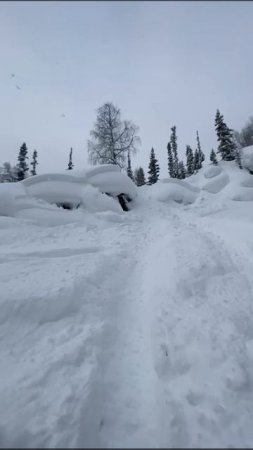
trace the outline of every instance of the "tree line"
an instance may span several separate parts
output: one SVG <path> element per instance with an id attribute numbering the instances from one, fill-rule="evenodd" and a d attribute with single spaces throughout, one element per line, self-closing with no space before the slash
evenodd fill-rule
<path id="1" fill-rule="evenodd" d="M 20 147 L 17 159 L 17 164 L 12 166 L 9 162 L 5 162 L 1 168 L 0 166 L 0 182 L 14 182 L 21 181 L 28 177 L 37 175 L 38 155 L 37 149 L 33 151 L 31 161 L 29 165 L 29 160 L 28 149 L 25 141 Z M 69 154 L 69 159 L 67 167 L 67 170 L 72 170 L 74 167 L 72 160 L 73 149 L 71 147 Z"/>
<path id="2" fill-rule="evenodd" d="M 89 162 L 94 165 L 99 164 L 115 164 L 126 171 L 127 175 L 139 186 L 155 184 L 159 179 L 160 166 L 153 147 L 150 152 L 148 170 L 146 176 L 143 167 L 139 167 L 132 171 L 131 155 L 135 154 L 141 141 L 138 135 L 138 127 L 131 121 L 121 119 L 121 110 L 111 102 L 107 102 L 97 110 L 97 117 L 93 128 L 90 133 L 90 138 L 87 144 Z M 209 157 L 212 164 L 217 165 L 219 160 L 231 161 L 235 160 L 239 167 L 242 168 L 240 149 L 245 146 L 253 144 L 253 117 L 240 132 L 235 132 L 227 126 L 221 113 L 217 109 L 214 122 L 218 145 L 217 150 L 211 149 Z M 196 131 L 196 147 L 194 151 L 190 145 L 186 145 L 185 156 L 185 161 L 178 158 L 177 130 L 175 124 L 170 130 L 170 136 L 167 146 L 167 165 L 168 175 L 172 178 L 183 179 L 197 173 L 202 167 L 206 155 L 202 150 L 198 131 Z M 33 151 L 30 164 L 26 142 L 19 149 L 17 163 L 14 167 L 6 161 L 0 169 L 0 182 L 7 182 L 20 181 L 29 176 L 37 175 L 38 155 L 37 150 Z M 70 148 L 67 170 L 72 170 L 74 166 L 73 161 L 73 149 Z"/>
<path id="3" fill-rule="evenodd" d="M 36 169 L 38 162 L 37 157 L 38 159 L 38 154 L 36 150 L 33 151 L 31 161 L 29 166 L 28 159 L 29 159 L 28 154 L 28 150 L 25 141 L 20 147 L 17 159 L 17 164 L 13 166 L 8 162 L 5 162 L 1 168 L 0 166 L 0 182 L 13 182 L 20 181 L 24 179 L 28 176 L 33 176 L 37 174 Z M 29 168 L 30 165 L 30 170 Z"/>
<path id="4" fill-rule="evenodd" d="M 160 169 L 159 163 L 156 157 L 154 147 L 151 148 L 147 175 L 146 177 L 143 167 L 139 167 L 132 171 L 131 154 L 136 153 L 140 139 L 138 136 L 138 127 L 129 121 L 122 121 L 120 109 L 112 103 L 106 103 L 97 110 L 97 119 L 93 129 L 90 134 L 91 138 L 88 142 L 88 149 L 89 161 L 93 164 L 102 163 L 107 163 L 118 164 L 121 168 L 125 168 L 128 176 L 139 186 L 146 184 L 149 185 L 156 183 L 159 179 Z M 196 131 L 196 147 L 194 151 L 190 145 L 186 145 L 186 152 L 185 150 L 186 161 L 179 160 L 178 151 L 176 125 L 171 128 L 170 140 L 167 145 L 168 175 L 172 178 L 182 179 L 195 174 L 201 169 L 206 156 L 202 150 L 198 131 Z M 241 165 L 240 150 L 241 146 L 240 135 L 244 136 L 244 130 L 240 133 L 236 133 L 226 125 L 222 114 L 217 110 L 215 118 L 215 127 L 218 143 L 218 147 L 216 152 L 212 148 L 209 157 L 212 164 L 217 165 L 219 156 L 221 160 L 230 161 L 235 160 L 241 169 Z"/>

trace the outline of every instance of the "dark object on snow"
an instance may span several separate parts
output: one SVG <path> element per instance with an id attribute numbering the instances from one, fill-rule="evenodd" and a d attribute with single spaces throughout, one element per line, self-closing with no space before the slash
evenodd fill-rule
<path id="1" fill-rule="evenodd" d="M 118 200 L 123 211 L 129 211 L 128 203 L 132 201 L 132 199 L 127 195 L 123 193 L 120 194 L 116 196 L 116 197 Z M 55 204 L 57 205 L 57 206 L 64 209 L 71 210 L 79 208 L 80 204 L 75 205 L 67 202 L 59 202 Z M 109 196 L 116 198 L 110 194 L 108 193 L 105 194 Z"/>
<path id="2" fill-rule="evenodd" d="M 126 194 L 120 194 L 117 196 L 120 204 L 124 212 L 125 211 L 129 211 L 129 209 L 127 205 L 127 199 L 125 195 Z"/>
<path id="3" fill-rule="evenodd" d="M 57 206 L 62 208 L 64 209 L 71 210 L 79 208 L 80 204 L 74 205 L 70 203 L 61 203 L 59 202 L 55 204 L 57 205 Z"/>

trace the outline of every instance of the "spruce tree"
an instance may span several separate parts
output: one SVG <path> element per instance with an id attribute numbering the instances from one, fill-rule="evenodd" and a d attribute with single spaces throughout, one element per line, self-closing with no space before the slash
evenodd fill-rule
<path id="1" fill-rule="evenodd" d="M 171 129 L 172 133 L 171 134 L 171 145 L 173 160 L 173 166 L 174 178 L 178 178 L 178 171 L 179 173 L 178 166 L 178 160 L 177 145 L 176 126 L 173 126 Z"/>
<path id="2" fill-rule="evenodd" d="M 188 145 L 186 147 L 186 159 L 187 175 L 190 176 L 193 174 L 194 174 L 194 159 L 193 152 L 192 148 Z"/>
<path id="3" fill-rule="evenodd" d="M 27 152 L 28 154 L 26 143 L 23 143 L 19 151 L 17 169 L 18 167 L 17 175 L 18 181 L 21 181 L 26 178 L 26 175 L 29 170 L 29 168 L 26 160 L 28 159 Z"/>
<path id="4" fill-rule="evenodd" d="M 194 169 L 194 173 L 197 173 L 199 169 L 199 153 L 197 149 L 196 149 L 194 153 L 194 160 L 193 165 Z"/>
<path id="5" fill-rule="evenodd" d="M 144 171 L 142 167 L 139 167 L 139 168 L 135 170 L 134 179 L 137 186 L 141 186 L 146 184 L 145 176 Z"/>
<path id="6" fill-rule="evenodd" d="M 132 179 L 133 181 L 134 179 L 134 178 L 132 170 L 131 163 L 130 152 L 128 152 L 127 168 L 127 173 L 128 177 Z"/>
<path id="7" fill-rule="evenodd" d="M 201 148 L 199 136 L 198 131 L 196 132 L 197 142 L 197 150 L 199 155 L 198 158 L 198 169 L 201 169 L 202 168 L 202 164 L 205 159 L 205 157 L 204 153 L 203 153 Z"/>
<path id="8" fill-rule="evenodd" d="M 174 178 L 174 164 L 172 152 L 171 145 L 170 141 L 167 145 L 168 157 L 168 171 L 171 178 Z"/>
<path id="9" fill-rule="evenodd" d="M 233 130 L 229 129 L 225 122 L 224 121 L 223 115 L 220 114 L 219 110 L 217 110 L 215 118 L 215 127 L 217 135 L 217 139 L 219 143 L 217 152 L 221 154 L 221 159 L 227 161 L 231 161 L 235 159 L 235 146 L 233 138 Z"/>
<path id="10" fill-rule="evenodd" d="M 66 170 L 72 170 L 74 166 L 72 160 L 73 149 L 71 147 L 69 155 L 68 169 Z"/>
<path id="11" fill-rule="evenodd" d="M 212 149 L 210 155 L 210 161 L 215 165 L 219 164 L 218 163 L 216 154 L 214 150 L 215 149 Z"/>
<path id="12" fill-rule="evenodd" d="M 185 167 L 183 161 L 179 161 L 178 167 L 179 171 L 178 176 L 179 179 L 185 179 L 186 177 L 186 172 Z"/>
<path id="13" fill-rule="evenodd" d="M 31 168 L 32 167 L 31 171 L 31 175 L 33 176 L 37 175 L 36 168 L 37 164 L 38 166 L 37 156 L 37 152 L 35 149 L 32 156 Z"/>
<path id="14" fill-rule="evenodd" d="M 148 179 L 148 184 L 153 184 L 157 182 L 159 178 L 159 174 L 160 170 L 158 162 L 155 156 L 155 153 L 153 147 L 152 147 L 150 155 L 150 160 L 148 174 L 149 174 Z"/>

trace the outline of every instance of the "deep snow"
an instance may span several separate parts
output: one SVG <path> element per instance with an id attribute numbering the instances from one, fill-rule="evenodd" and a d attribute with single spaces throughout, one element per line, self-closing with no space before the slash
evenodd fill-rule
<path id="1" fill-rule="evenodd" d="M 0 257 L 0 447 L 14 447 L 249 447 L 253 446 L 253 263 L 253 209 L 249 200 L 253 200 L 251 176 L 245 171 L 240 171 L 231 163 L 223 163 L 216 169 L 210 166 L 183 182 L 163 181 L 152 187 L 140 187 L 129 212 L 123 213 L 114 199 L 102 209 L 101 204 L 109 199 L 99 196 L 99 206 L 90 200 L 80 211 L 65 211 L 26 196 L 16 185 L 0 186 L 0 209 L 6 213 L 0 217 L 1 252 Z M 88 188 L 85 198 L 94 199 L 94 189 Z"/>

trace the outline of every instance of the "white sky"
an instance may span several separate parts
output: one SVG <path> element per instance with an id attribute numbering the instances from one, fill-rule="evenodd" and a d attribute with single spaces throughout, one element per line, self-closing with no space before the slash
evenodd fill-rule
<path id="1" fill-rule="evenodd" d="M 21 144 L 26 141 L 30 155 L 36 147 L 39 158 L 38 172 L 61 170 L 67 167 L 69 149 L 73 146 L 73 161 L 77 169 L 87 165 L 87 141 L 96 117 L 96 109 L 107 101 L 112 101 L 121 108 L 122 118 L 132 120 L 139 126 L 142 143 L 139 153 L 132 161 L 132 166 L 142 165 L 147 170 L 151 146 L 155 149 L 163 177 L 167 172 L 167 145 L 173 124 L 177 126 L 179 154 L 184 156 L 186 143 L 195 148 L 198 129 L 203 150 L 209 155 L 211 148 L 217 146 L 214 124 L 215 110 L 219 108 L 230 128 L 240 129 L 253 113 L 252 93 L 253 77 L 252 45 L 253 39 L 253 2 L 208 1 L 164 2 L 114 2 L 83 2 L 65 1 L 19 2 L 0 2 L 0 51 L 1 59 L 0 82 L 0 164 L 7 160 L 14 164 Z"/>

